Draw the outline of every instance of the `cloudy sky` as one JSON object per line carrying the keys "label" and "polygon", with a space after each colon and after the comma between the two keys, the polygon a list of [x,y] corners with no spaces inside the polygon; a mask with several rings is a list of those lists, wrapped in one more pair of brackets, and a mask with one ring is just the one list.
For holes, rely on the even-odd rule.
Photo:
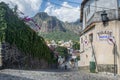
{"label": "cloudy sky", "polygon": [[49,14],[51,16],[55,16],[59,19],[65,22],[65,21],[69,22],[73,22],[77,20],[78,18],[79,20],[80,14],[80,6],[79,2],[80,4],[82,0],[0,0],[0,2],[3,1],[7,3],[9,3],[10,7],[15,7],[13,6],[18,5],[18,7],[19,11],[23,12],[26,16],[30,16],[31,17],[35,15],[36,13],[41,12],[45,12]]}

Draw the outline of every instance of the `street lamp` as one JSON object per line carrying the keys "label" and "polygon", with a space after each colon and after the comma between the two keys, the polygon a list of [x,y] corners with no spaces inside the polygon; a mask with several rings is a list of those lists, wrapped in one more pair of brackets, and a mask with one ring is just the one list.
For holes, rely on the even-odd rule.
{"label": "street lamp", "polygon": [[108,19],[106,11],[104,10],[101,15],[101,17],[104,27],[106,24],[107,21],[108,23]]}

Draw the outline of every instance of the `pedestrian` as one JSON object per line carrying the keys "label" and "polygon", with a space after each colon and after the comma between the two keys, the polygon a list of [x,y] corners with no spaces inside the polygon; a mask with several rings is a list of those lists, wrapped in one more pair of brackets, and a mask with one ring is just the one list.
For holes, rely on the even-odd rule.
{"label": "pedestrian", "polygon": [[65,63],[65,70],[67,70],[67,65]]}

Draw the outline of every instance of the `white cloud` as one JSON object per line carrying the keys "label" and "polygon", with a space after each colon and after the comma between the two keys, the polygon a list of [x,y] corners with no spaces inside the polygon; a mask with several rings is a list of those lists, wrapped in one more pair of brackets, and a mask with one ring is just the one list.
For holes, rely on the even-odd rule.
{"label": "white cloud", "polygon": [[14,5],[18,5],[18,9],[24,13],[26,14],[24,15],[33,16],[39,11],[40,6],[42,2],[42,0],[0,0],[0,3],[2,1],[8,3],[9,3],[10,7],[13,7]]}
{"label": "white cloud", "polygon": [[[66,7],[55,8],[57,7],[55,6],[50,3],[47,4],[47,8],[45,9],[45,13],[46,11],[49,15],[54,16],[55,16],[62,21],[66,22],[64,21],[72,22],[77,21],[75,20],[79,19],[80,15],[79,7],[73,7],[66,2],[65,2],[61,5]],[[67,7],[69,8],[66,8]]]}

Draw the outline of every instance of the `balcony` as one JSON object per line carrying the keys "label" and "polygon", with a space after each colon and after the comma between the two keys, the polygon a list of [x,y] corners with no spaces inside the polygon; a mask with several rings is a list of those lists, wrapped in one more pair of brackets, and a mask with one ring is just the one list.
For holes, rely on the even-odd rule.
{"label": "balcony", "polygon": [[[106,10],[107,15],[110,21],[111,20],[120,19],[120,10],[116,11],[118,10],[114,9],[110,9],[112,10]],[[86,26],[86,27],[92,23],[95,22],[100,22],[101,21],[101,17],[102,11],[97,11],[99,12],[94,13],[92,17],[87,21]],[[117,13],[118,11],[118,16],[117,18]]]}

